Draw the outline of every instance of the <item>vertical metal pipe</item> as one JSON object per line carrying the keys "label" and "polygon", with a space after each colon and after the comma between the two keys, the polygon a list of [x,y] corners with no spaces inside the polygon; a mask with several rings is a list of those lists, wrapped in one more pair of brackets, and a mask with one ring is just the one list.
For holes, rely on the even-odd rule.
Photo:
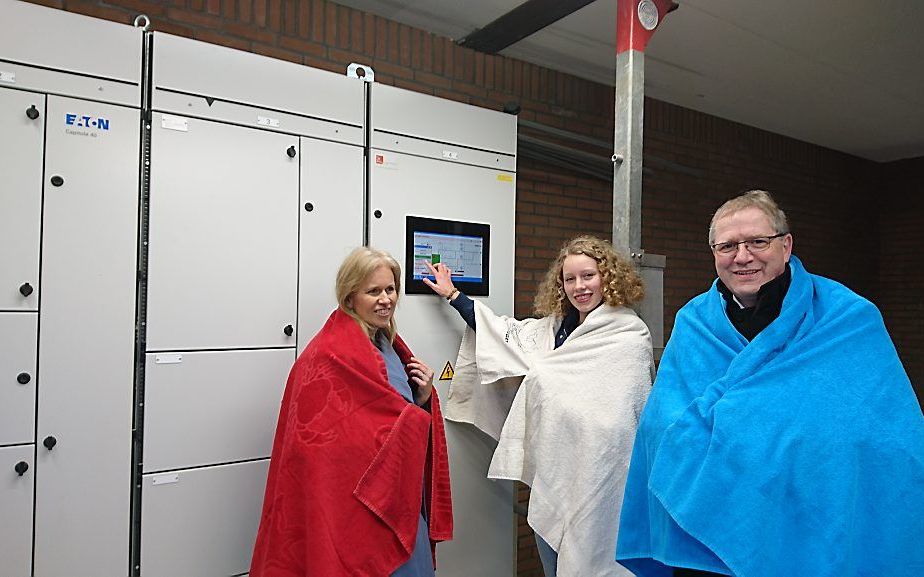
{"label": "vertical metal pipe", "polygon": [[616,248],[630,254],[639,251],[641,246],[642,139],[643,132],[644,84],[644,52],[630,49],[619,53],[617,57],[615,99],[613,218],[613,243]]}

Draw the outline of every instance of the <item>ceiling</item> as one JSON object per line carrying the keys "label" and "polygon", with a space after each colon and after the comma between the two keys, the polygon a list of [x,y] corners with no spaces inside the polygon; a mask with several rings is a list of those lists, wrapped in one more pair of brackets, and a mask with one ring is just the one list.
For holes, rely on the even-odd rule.
{"label": "ceiling", "polygon": [[[883,162],[924,155],[924,2],[917,0],[677,0],[681,7],[665,18],[648,45],[645,62],[646,94],[651,97],[872,160]],[[499,52],[503,54],[600,82],[613,84],[615,61],[615,0],[598,0]],[[523,0],[336,0],[337,2],[454,39],[462,38],[520,5]]]}

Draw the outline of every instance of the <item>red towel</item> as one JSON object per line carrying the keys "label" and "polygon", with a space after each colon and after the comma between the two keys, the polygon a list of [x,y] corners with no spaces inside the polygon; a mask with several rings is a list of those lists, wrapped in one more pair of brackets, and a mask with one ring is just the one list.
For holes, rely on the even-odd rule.
{"label": "red towel", "polygon": [[[290,373],[281,406],[266,489],[262,515],[250,571],[251,577],[386,577],[411,557],[425,488],[432,553],[437,542],[452,538],[452,513],[447,452],[438,398],[434,388],[429,412],[405,400],[389,383],[384,360],[355,320],[337,309],[297,360]],[[393,346],[404,363],[412,356],[407,346],[398,336]]]}

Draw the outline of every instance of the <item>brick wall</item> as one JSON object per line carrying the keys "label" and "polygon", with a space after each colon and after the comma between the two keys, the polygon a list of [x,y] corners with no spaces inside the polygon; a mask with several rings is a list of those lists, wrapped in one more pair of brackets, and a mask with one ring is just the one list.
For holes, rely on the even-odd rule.
{"label": "brick wall", "polygon": [[[706,245],[706,228],[712,212],[724,200],[742,190],[759,187],[771,190],[789,215],[795,238],[795,251],[811,271],[838,279],[874,300],[880,280],[889,286],[882,290],[887,320],[905,361],[921,383],[921,277],[913,284],[890,276],[896,269],[884,267],[879,276],[878,257],[903,258],[907,268],[917,246],[907,245],[900,257],[888,249],[910,237],[921,239],[921,219],[910,220],[899,210],[885,214],[882,253],[874,207],[868,198],[882,194],[879,165],[864,160],[651,99],[645,106],[645,164],[643,204],[643,247],[649,252],[667,255],[665,278],[665,325],[669,332],[675,311],[692,296],[704,290],[715,277],[711,257]],[[613,88],[510,58],[480,54],[455,45],[448,39],[322,0],[34,0],[42,4],[128,24],[142,11],[153,20],[153,29],[342,73],[351,61],[372,65],[378,82],[498,110],[508,101],[520,102],[520,118],[604,140],[613,140]],[[579,233],[610,234],[612,184],[520,157],[517,181],[516,315],[529,315],[536,286],[563,241]],[[539,577],[541,570],[528,526],[520,522],[518,564],[520,577]],[[911,194],[912,181],[896,178],[896,187]],[[528,489],[520,487],[520,502],[528,499]]]}
{"label": "brick wall", "polygon": [[924,250],[924,157],[884,165],[884,184],[875,202],[882,204],[879,220],[880,239],[879,262],[879,297],[877,301],[904,365],[915,387],[919,399],[924,405]]}

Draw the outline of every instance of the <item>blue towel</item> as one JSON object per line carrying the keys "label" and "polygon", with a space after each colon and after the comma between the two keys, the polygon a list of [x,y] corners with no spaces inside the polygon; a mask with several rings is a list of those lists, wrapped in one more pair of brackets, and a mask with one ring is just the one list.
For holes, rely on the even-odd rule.
{"label": "blue towel", "polygon": [[673,567],[686,567],[741,577],[920,577],[924,572],[924,417],[876,307],[837,282],[807,273],[798,258],[791,257],[792,280],[779,317],[748,344],[727,318],[724,301],[716,287],[690,301],[679,313],[635,441],[618,533],[617,560],[640,577],[670,577]]}

